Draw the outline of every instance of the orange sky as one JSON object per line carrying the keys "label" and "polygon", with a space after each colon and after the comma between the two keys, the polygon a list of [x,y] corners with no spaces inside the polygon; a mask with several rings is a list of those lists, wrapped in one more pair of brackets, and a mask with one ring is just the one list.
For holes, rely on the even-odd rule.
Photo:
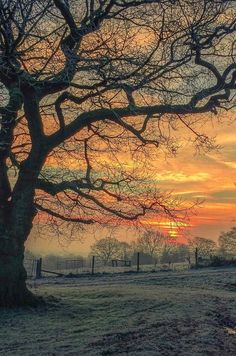
{"label": "orange sky", "polygon": [[[181,239],[184,233],[206,237],[216,240],[220,232],[236,225],[236,216],[235,212],[236,194],[235,178],[236,168],[235,152],[236,146],[236,122],[229,124],[236,115],[234,111],[226,117],[222,118],[221,123],[217,123],[218,118],[212,118],[217,122],[204,125],[204,131],[212,137],[217,136],[216,142],[223,147],[219,150],[197,156],[187,137],[176,157],[169,158],[165,160],[161,155],[156,158],[152,156],[152,171],[154,171],[154,180],[150,181],[150,185],[157,184],[164,191],[172,191],[174,195],[183,197],[187,202],[202,200],[201,206],[197,211],[197,215],[193,216],[187,226],[183,226],[180,232],[171,221],[165,221],[160,224],[158,218],[152,217],[150,221],[152,227],[161,228],[166,232]],[[136,26],[124,28],[124,36],[122,36],[120,25],[116,22],[110,26],[109,21],[105,22],[102,28],[89,36],[86,36],[82,44],[83,48],[99,48],[93,52],[93,56],[97,56],[99,52],[104,53],[104,47],[97,46],[100,42],[116,49],[118,54],[131,53],[133,48],[137,51],[150,51],[151,47],[156,46],[158,27],[160,31],[163,24],[161,19],[154,24],[153,37],[150,37],[152,32],[150,29],[140,31],[140,26]],[[47,253],[60,252],[87,253],[94,237],[104,237],[108,232],[104,229],[98,229],[96,227],[87,229],[82,235],[83,243],[76,241],[67,246],[63,242],[59,243],[56,236],[42,239],[38,237],[37,229],[33,229],[27,245],[33,251]],[[47,57],[54,53],[53,60],[51,61],[53,68],[46,68],[58,71],[63,63],[60,47],[55,53],[54,50],[58,40],[56,31],[51,41],[41,42],[32,49],[32,61],[28,61],[28,66],[34,70],[42,67],[42,57],[35,61],[35,51],[42,51],[47,49]],[[59,159],[61,166],[68,167],[72,170],[83,165],[83,160],[78,161],[78,157],[68,159],[64,162],[61,156],[56,162],[54,157],[47,160],[48,165],[58,165]],[[114,232],[115,236],[124,240],[132,240],[137,236],[137,232],[128,228],[126,223]],[[45,113],[44,122],[45,133],[49,134],[54,127]],[[148,103],[158,98],[148,96],[144,98]],[[116,99],[119,106],[120,97],[115,97],[112,102],[114,107]],[[127,158],[126,167],[135,164]],[[176,132],[177,136],[184,136],[186,131]],[[167,29],[160,36],[169,36]],[[87,105],[87,101],[81,106],[80,111]],[[142,94],[139,99],[137,95],[136,101],[143,100]],[[115,161],[112,166],[116,168]],[[102,162],[97,163],[102,167]],[[70,108],[73,103],[69,102]]]}
{"label": "orange sky", "polygon": [[[206,131],[212,136],[216,136],[216,143],[222,147],[217,151],[212,151],[209,153],[196,155],[190,143],[185,142],[176,157],[170,158],[160,161],[153,161],[152,165],[156,170],[155,179],[163,190],[173,191],[173,194],[180,195],[188,201],[193,201],[198,199],[202,200],[201,206],[197,210],[197,215],[191,217],[188,228],[183,228],[182,232],[178,230],[167,221],[167,224],[162,224],[161,228],[165,231],[170,232],[172,236],[179,236],[185,233],[210,238],[216,240],[220,232],[229,229],[236,224],[236,214],[235,210],[236,198],[236,161],[235,157],[236,145],[236,120],[232,123],[236,112],[232,112],[229,118],[222,123],[208,123]],[[46,253],[47,252],[56,252],[81,253],[86,254],[95,238],[104,237],[108,232],[104,229],[91,228],[82,234],[83,244],[79,241],[72,242],[70,245],[59,243],[57,239],[53,237],[49,239],[33,238],[39,234],[34,230],[28,243],[28,247],[34,251]],[[138,233],[129,228],[125,225],[120,227],[112,234],[123,240],[134,240]],[[160,227],[158,219],[152,218],[152,227]]]}
{"label": "orange sky", "polygon": [[[201,206],[197,210],[197,215],[192,217],[190,221],[190,227],[188,230],[191,234],[198,235],[216,240],[220,232],[230,228],[236,223],[236,214],[235,209],[236,205],[236,161],[235,157],[236,147],[236,122],[232,123],[228,122],[212,124],[208,124],[207,130],[210,136],[216,136],[216,143],[221,146],[219,150],[213,151],[206,154],[196,155],[188,144],[181,149],[177,157],[173,159],[169,159],[163,167],[160,174],[159,183],[162,188],[174,190],[174,194],[179,194],[187,200],[194,200],[198,199],[202,200]],[[236,118],[235,112],[231,112],[230,119]]]}

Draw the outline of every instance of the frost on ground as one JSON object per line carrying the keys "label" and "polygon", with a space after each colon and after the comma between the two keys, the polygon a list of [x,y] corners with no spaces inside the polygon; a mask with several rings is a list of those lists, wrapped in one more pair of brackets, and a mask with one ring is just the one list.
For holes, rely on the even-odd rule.
{"label": "frost on ground", "polygon": [[31,288],[38,294],[46,296],[50,304],[37,310],[30,309],[5,311],[1,310],[0,339],[0,355],[7,355],[135,355],[192,355],[236,355],[236,269],[227,269],[190,271],[182,273],[178,272],[146,273],[98,276],[73,279],[60,278],[44,279],[36,283],[30,283]]}

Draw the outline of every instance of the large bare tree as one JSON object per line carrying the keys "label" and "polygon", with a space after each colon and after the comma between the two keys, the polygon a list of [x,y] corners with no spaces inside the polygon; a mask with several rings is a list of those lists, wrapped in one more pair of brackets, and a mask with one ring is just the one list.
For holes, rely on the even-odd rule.
{"label": "large bare tree", "polygon": [[[140,172],[139,165],[148,153],[147,146],[168,148],[173,154],[178,146],[170,134],[181,126],[193,132],[196,144],[210,145],[207,135],[198,132],[194,123],[200,120],[202,114],[230,108],[234,105],[234,92],[236,85],[235,42],[235,1],[184,0],[0,0],[0,88],[1,92],[0,123],[0,307],[36,303],[35,297],[25,287],[26,274],[23,266],[24,244],[31,230],[33,220],[38,212],[51,215],[55,226],[61,220],[79,225],[110,221],[114,215],[119,219],[134,220],[153,210],[159,214],[169,214],[175,216],[177,212],[175,202],[157,190],[144,178],[149,166],[144,166]],[[123,164],[125,155],[135,159],[135,164]]]}

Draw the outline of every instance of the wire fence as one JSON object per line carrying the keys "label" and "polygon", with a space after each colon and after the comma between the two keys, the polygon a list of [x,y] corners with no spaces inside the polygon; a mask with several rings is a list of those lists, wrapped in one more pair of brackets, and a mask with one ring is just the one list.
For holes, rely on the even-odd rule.
{"label": "wire fence", "polygon": [[36,259],[32,259],[26,258],[24,261],[24,266],[26,270],[27,274],[27,277],[30,278],[34,278],[36,277],[36,273],[38,260]]}
{"label": "wire fence", "polygon": [[185,262],[163,264],[159,263],[144,263],[138,252],[133,260],[126,260],[114,259],[107,262],[100,259],[96,256],[92,256],[88,258],[77,258],[70,259],[56,258],[25,259],[25,268],[27,272],[28,278],[42,278],[52,276],[62,276],[73,277],[91,274],[93,275],[97,274],[114,273],[124,273],[147,272],[183,271],[189,269],[189,264]]}

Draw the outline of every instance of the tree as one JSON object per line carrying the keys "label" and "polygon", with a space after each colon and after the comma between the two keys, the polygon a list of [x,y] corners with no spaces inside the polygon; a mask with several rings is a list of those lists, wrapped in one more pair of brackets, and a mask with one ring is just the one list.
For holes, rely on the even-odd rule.
{"label": "tree", "polygon": [[221,233],[219,237],[218,244],[219,242],[219,250],[221,254],[225,257],[231,258],[235,258],[236,256],[236,229],[234,226],[230,231]]}
{"label": "tree", "polygon": [[217,247],[215,242],[209,239],[201,237],[194,237],[190,239],[189,240],[189,244],[190,250],[192,253],[195,252],[195,251],[197,247],[197,256],[203,258],[209,258],[216,254],[215,253],[217,248]]}
{"label": "tree", "polygon": [[113,259],[117,259],[121,258],[121,255],[123,251],[121,242],[115,238],[108,237],[97,240],[91,247],[91,254],[96,256],[97,258],[103,262],[105,266]]}
{"label": "tree", "polygon": [[121,252],[120,259],[125,260],[130,260],[132,256],[134,251],[133,252],[133,248],[132,245],[124,241],[120,241],[120,250]]}
{"label": "tree", "polygon": [[187,0],[105,0],[101,1],[67,0],[0,0],[0,87],[2,103],[0,110],[1,121],[0,128],[0,306],[35,304],[37,299],[26,289],[26,274],[23,266],[24,244],[31,230],[34,218],[41,212],[44,220],[47,213],[54,227],[59,228],[60,221],[80,226],[99,222],[103,223],[113,221],[111,216],[132,221],[150,211],[176,218],[180,212],[175,200],[155,189],[145,177],[148,168],[139,170],[137,174],[122,159],[124,155],[135,159],[135,166],[140,169],[139,164],[149,151],[146,147],[165,147],[174,154],[177,148],[176,135],[170,136],[179,126],[189,129],[195,136],[196,145],[212,145],[207,135],[198,132],[194,125],[202,113],[212,112],[216,114],[218,109],[229,109],[233,104],[236,75],[234,57],[235,7],[233,1]]}
{"label": "tree", "polygon": [[166,237],[158,231],[150,230],[148,230],[141,236],[137,239],[137,248],[141,251],[151,256],[154,261],[155,266],[156,265],[159,257],[160,257],[162,251],[163,245],[166,241]]}
{"label": "tree", "polygon": [[176,243],[176,241],[173,241],[173,238],[171,242],[171,240],[167,241],[164,245],[164,248],[162,249],[161,258],[161,262],[166,263],[184,262],[188,258],[189,252],[188,247],[185,245]]}

